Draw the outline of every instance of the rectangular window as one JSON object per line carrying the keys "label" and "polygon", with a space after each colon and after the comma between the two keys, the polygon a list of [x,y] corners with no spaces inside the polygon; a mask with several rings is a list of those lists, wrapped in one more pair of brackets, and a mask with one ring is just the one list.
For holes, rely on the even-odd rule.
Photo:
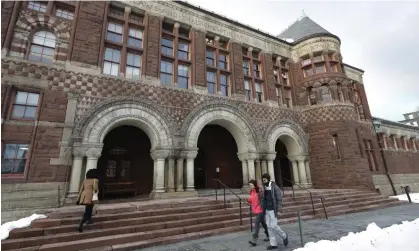
{"label": "rectangular window", "polygon": [[374,151],[372,147],[372,141],[370,140],[364,140],[366,155],[367,153],[368,159],[369,167],[371,171],[376,171],[379,169],[376,169],[376,163],[374,153]]}
{"label": "rectangular window", "polygon": [[178,47],[178,58],[180,59],[189,60],[189,44],[181,42],[179,42]]}
{"label": "rectangular window", "polygon": [[360,153],[361,156],[364,157],[364,153],[362,149],[362,146],[360,137],[358,129],[355,130],[358,143],[358,145]]}
{"label": "rectangular window", "polygon": [[313,58],[314,62],[319,62],[324,61],[324,59],[323,55],[320,55],[316,56]]}
{"label": "rectangular window", "polygon": [[38,11],[43,13],[46,12],[47,5],[43,3],[40,2],[30,1],[28,3],[28,8]]}
{"label": "rectangular window", "polygon": [[131,54],[133,53],[128,53],[127,56],[126,74],[126,78],[137,80],[139,80],[141,75],[141,55]]}
{"label": "rectangular window", "polygon": [[288,73],[286,72],[282,72],[281,76],[282,78],[282,84],[284,85],[288,85]]}
{"label": "rectangular window", "polygon": [[4,149],[2,154],[1,165],[2,175],[5,174],[20,174],[24,174],[27,157],[28,149],[28,144],[10,144],[6,143],[3,145]]}
{"label": "rectangular window", "polygon": [[110,48],[106,48],[105,51],[104,64],[103,73],[106,74],[114,76],[119,76],[120,53],[120,52],[121,51]]}
{"label": "rectangular window", "polygon": [[313,75],[313,69],[310,67],[306,67],[308,68],[304,68],[304,76],[307,77]]}
{"label": "rectangular window", "polygon": [[256,101],[260,103],[262,102],[262,91],[261,84],[257,82],[255,82],[255,87],[256,97]]}
{"label": "rectangular window", "polygon": [[187,38],[189,38],[189,30],[181,27],[179,27],[178,33],[179,31],[179,36]]}
{"label": "rectangular window", "polygon": [[212,66],[216,65],[215,64],[215,56],[214,51],[208,50],[206,52],[206,61],[207,65]]}
{"label": "rectangular window", "polygon": [[227,69],[227,57],[228,56],[221,54],[219,56],[219,68],[222,69]]}
{"label": "rectangular window", "polygon": [[162,54],[165,55],[169,56],[173,56],[173,41],[165,38],[163,38],[162,41]]}
{"label": "rectangular window", "polygon": [[122,43],[123,31],[122,25],[114,23],[108,23],[107,34],[107,40],[118,43]]}
{"label": "rectangular window", "polygon": [[178,81],[178,87],[184,89],[188,89],[189,77],[189,67],[184,65],[178,65],[178,78],[177,83]]}
{"label": "rectangular window", "polygon": [[36,112],[38,104],[39,98],[39,94],[37,93],[32,93],[17,91],[14,103],[13,105],[12,118],[25,119],[29,119],[34,120],[36,116]]}
{"label": "rectangular window", "polygon": [[174,65],[170,62],[166,61],[161,61],[161,67],[160,72],[161,70],[160,76],[160,80],[162,84],[167,85],[172,85],[173,66]]}
{"label": "rectangular window", "polygon": [[143,33],[142,30],[134,29],[135,28],[131,28],[129,29],[128,40],[128,45],[129,45],[136,48],[142,48]]}
{"label": "rectangular window", "polygon": [[139,15],[133,14],[131,14],[130,17],[130,21],[137,24],[142,24],[143,22],[143,17]]}
{"label": "rectangular window", "polygon": [[56,14],[57,17],[61,17],[66,19],[73,20],[74,16],[73,17],[73,12],[67,10],[61,9],[57,9]]}
{"label": "rectangular window", "polygon": [[248,76],[250,75],[249,66],[249,61],[245,60],[243,60],[243,69],[244,75]]}
{"label": "rectangular window", "polygon": [[282,95],[280,87],[276,87],[276,94],[278,105],[280,105],[283,103],[281,102],[282,98],[281,97]]}
{"label": "rectangular window", "polygon": [[173,33],[174,24],[165,23],[164,21],[162,28],[164,29],[162,30],[169,33]]}
{"label": "rectangular window", "polygon": [[215,74],[214,72],[207,71],[207,81],[208,93],[211,94],[215,94],[216,92]]}
{"label": "rectangular window", "polygon": [[276,84],[279,83],[278,71],[276,70],[274,70],[274,81]]}
{"label": "rectangular window", "polygon": [[335,134],[334,133],[332,141],[336,152],[337,160],[340,160],[341,158],[340,148],[339,145],[338,136],[339,135]]}
{"label": "rectangular window", "polygon": [[316,73],[322,73],[326,72],[325,64],[317,64],[315,65],[316,69]]}
{"label": "rectangular window", "polygon": [[311,59],[307,59],[302,61],[302,66],[310,65],[311,63]]}
{"label": "rectangular window", "polygon": [[254,61],[253,67],[254,73],[254,77],[256,78],[260,78],[260,68],[259,64],[258,64],[255,62]]}
{"label": "rectangular window", "polygon": [[226,75],[220,75],[220,87],[221,95],[224,96],[228,96],[228,76]]}
{"label": "rectangular window", "polygon": [[246,80],[244,81],[245,91],[245,99],[246,101],[250,101],[251,99],[251,92],[250,85],[248,80]]}

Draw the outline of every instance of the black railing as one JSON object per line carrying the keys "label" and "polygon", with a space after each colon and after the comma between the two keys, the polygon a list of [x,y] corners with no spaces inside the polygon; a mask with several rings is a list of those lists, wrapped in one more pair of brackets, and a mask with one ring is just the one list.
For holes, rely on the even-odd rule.
{"label": "black railing", "polygon": [[323,196],[315,194],[314,194],[307,189],[299,185],[294,183],[294,182],[289,180],[285,178],[282,178],[285,180],[291,183],[292,184],[291,188],[292,186],[293,199],[295,203],[295,196],[294,185],[295,185],[305,190],[309,193],[311,201],[313,211],[314,215],[316,214],[316,210],[315,209],[313,200],[313,196],[319,197],[322,203],[323,209],[326,219],[328,219],[328,215],[327,214],[325,205],[324,200],[325,200]]}
{"label": "black railing", "polygon": [[[225,185],[225,184],[218,179],[216,178],[213,179],[217,182],[216,195],[216,201],[218,201],[218,184],[220,184],[222,186],[224,194],[224,209],[226,209],[227,208],[226,203],[226,189],[228,190],[239,199],[240,225],[243,226],[243,222],[242,207],[242,198]],[[250,216],[251,232],[252,230],[252,218],[251,205],[250,208]]]}

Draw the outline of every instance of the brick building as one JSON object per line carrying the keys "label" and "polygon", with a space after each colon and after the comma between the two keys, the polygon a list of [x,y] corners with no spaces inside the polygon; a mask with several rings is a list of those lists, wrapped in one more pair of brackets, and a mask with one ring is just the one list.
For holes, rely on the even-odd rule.
{"label": "brick building", "polygon": [[[183,2],[160,2],[140,1],[122,2],[31,1],[27,2],[2,2],[2,81],[1,85],[2,125],[2,209],[15,217],[27,214],[27,209],[52,207],[76,197],[82,178],[87,170],[97,168],[101,181],[101,192],[106,198],[119,197],[117,189],[156,198],[196,196],[198,191],[216,187],[213,178],[218,166],[221,180],[229,187],[240,188],[267,171],[282,186],[291,186],[291,181],[309,188],[349,188],[374,189],[375,181],[386,187],[389,181],[382,178],[385,173],[362,79],[363,71],[343,63],[340,51],[340,39],[305,16],[276,37]],[[409,148],[386,150],[388,161],[395,159],[392,166],[402,174],[419,173],[418,129],[389,123],[396,142],[404,142]],[[419,178],[416,174],[410,182],[418,184]],[[400,129],[407,132],[400,141]]]}

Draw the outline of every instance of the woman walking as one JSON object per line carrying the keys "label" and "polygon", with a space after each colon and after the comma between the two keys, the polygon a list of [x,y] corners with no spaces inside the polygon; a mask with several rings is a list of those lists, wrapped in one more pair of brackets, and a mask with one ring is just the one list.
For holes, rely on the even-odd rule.
{"label": "woman walking", "polygon": [[260,190],[260,188],[255,180],[251,180],[249,183],[250,189],[250,196],[248,200],[249,204],[251,204],[252,208],[252,212],[255,216],[255,220],[253,238],[249,243],[250,245],[255,246],[257,245],[258,236],[261,223],[265,231],[266,237],[265,241],[269,241],[269,236],[267,226],[264,217],[262,208],[260,204],[261,199],[263,194]]}
{"label": "woman walking", "polygon": [[81,220],[77,228],[78,232],[83,232],[83,227],[84,223],[91,223],[92,214],[94,203],[98,201],[98,196],[97,196],[99,184],[96,173],[96,169],[90,169],[86,174],[86,178],[83,182],[80,189],[79,196],[77,201],[77,205],[85,205],[85,211]]}

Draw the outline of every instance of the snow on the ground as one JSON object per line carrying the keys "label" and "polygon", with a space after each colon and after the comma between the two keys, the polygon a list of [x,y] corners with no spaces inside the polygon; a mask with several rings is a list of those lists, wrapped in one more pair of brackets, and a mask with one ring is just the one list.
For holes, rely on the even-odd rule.
{"label": "snow on the ground", "polygon": [[[411,200],[414,203],[419,203],[419,193],[409,193]],[[399,200],[408,201],[408,198],[406,194],[401,194],[403,195],[393,196],[389,196],[392,198],[398,198]]]}
{"label": "snow on the ground", "polygon": [[4,240],[8,238],[9,236],[10,231],[14,230],[12,229],[22,228],[30,226],[31,222],[37,219],[40,219],[47,218],[47,216],[40,214],[33,214],[31,216],[14,221],[8,222],[1,225],[1,240]]}
{"label": "snow on the ground", "polygon": [[358,233],[350,233],[339,240],[336,241],[322,240],[315,243],[313,242],[308,243],[302,248],[294,249],[294,251],[322,251],[326,250],[335,251],[392,251],[396,250],[403,251],[419,251],[419,217],[415,220],[410,222],[404,221],[400,224],[381,229],[374,223],[369,224],[365,231]]}

